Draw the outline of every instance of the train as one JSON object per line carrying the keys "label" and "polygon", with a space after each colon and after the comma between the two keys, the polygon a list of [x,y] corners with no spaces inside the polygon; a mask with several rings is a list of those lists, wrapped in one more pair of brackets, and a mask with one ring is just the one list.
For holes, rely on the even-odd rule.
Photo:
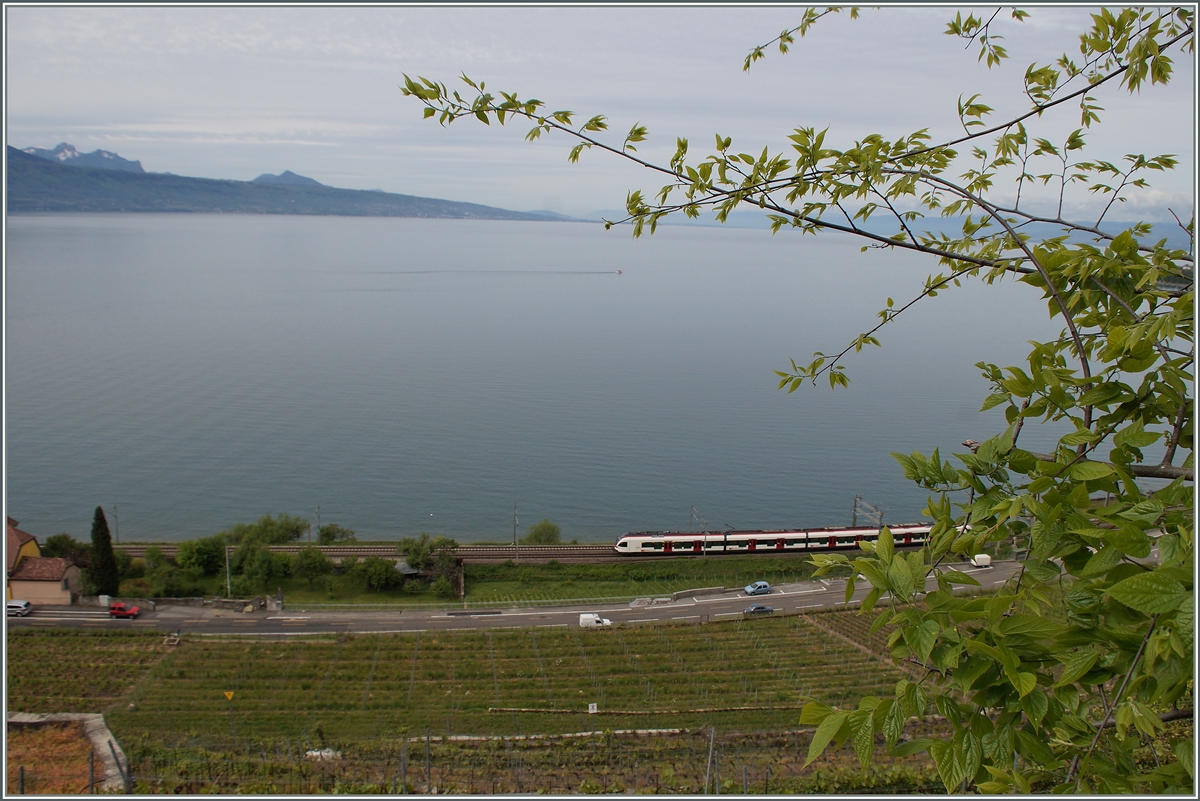
{"label": "train", "polygon": [[[733,530],[721,532],[695,532],[661,531],[629,532],[620,536],[613,547],[619,555],[636,555],[673,554],[678,555],[744,553],[775,553],[821,551],[843,548],[856,548],[859,542],[877,540],[881,529],[877,527],[848,526],[804,529],[766,530]],[[923,545],[931,529],[929,524],[904,524],[888,526],[897,547]]]}

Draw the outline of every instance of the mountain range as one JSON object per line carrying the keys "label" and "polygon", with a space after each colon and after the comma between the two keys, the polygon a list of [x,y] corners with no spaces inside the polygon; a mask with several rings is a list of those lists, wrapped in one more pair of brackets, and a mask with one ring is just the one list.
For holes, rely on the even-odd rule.
{"label": "mountain range", "polygon": [[263,174],[251,181],[218,180],[145,172],[140,163],[100,149],[84,155],[65,142],[52,149],[7,147],[7,213],[52,212],[155,212],[246,213],[554,221],[571,220],[555,213],[514,211],[475,204],[369,190],[353,190],[330,187],[287,170],[279,175]]}

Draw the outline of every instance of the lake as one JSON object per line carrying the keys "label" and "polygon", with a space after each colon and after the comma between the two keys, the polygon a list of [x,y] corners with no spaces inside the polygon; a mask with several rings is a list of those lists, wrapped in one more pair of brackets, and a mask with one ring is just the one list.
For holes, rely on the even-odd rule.
{"label": "lake", "polygon": [[[561,525],[565,540],[612,541],[623,531],[699,527],[693,508],[709,529],[849,524],[854,495],[885,510],[885,522],[918,521],[927,493],[906,481],[889,451],[961,452],[963,439],[983,440],[1003,426],[1000,412],[977,413],[989,390],[973,363],[1020,364],[1029,340],[1056,333],[1036,290],[1009,282],[988,288],[975,282],[925,301],[883,331],[883,344],[848,359],[851,387],[831,392],[827,383],[785,394],[772,371],[838,349],[871,325],[890,295],[900,304],[917,293],[934,260],[900,252],[868,250],[842,237],[667,225],[635,242],[627,229],[572,223],[243,215],[62,214],[8,217],[6,274],[6,482],[8,514],[41,540],[62,530],[86,540],[95,506],[103,505],[123,541],[178,541],[282,511],[355,529],[360,539],[396,539],[425,531],[469,541],[511,539],[515,502],[522,531],[544,517]],[[1027,428],[1021,444],[1048,448],[1048,435]]]}

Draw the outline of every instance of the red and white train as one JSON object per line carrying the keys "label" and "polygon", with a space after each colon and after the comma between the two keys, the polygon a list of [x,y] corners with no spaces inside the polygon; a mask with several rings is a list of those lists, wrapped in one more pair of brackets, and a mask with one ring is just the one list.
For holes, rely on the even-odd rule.
{"label": "red and white train", "polygon": [[[616,553],[625,555],[676,554],[771,553],[805,551],[820,551],[843,548],[855,548],[860,541],[877,541],[881,529],[861,526],[776,530],[748,530],[717,532],[631,532],[621,535],[614,546]],[[923,545],[931,529],[929,524],[888,525],[897,547]]]}

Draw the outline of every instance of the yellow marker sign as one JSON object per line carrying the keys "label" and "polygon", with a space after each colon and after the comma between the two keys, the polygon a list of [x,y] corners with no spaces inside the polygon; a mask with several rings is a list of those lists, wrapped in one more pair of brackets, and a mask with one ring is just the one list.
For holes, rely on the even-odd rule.
{"label": "yellow marker sign", "polygon": [[228,700],[232,700],[232,699],[234,695],[234,691],[225,691],[224,694]]}

